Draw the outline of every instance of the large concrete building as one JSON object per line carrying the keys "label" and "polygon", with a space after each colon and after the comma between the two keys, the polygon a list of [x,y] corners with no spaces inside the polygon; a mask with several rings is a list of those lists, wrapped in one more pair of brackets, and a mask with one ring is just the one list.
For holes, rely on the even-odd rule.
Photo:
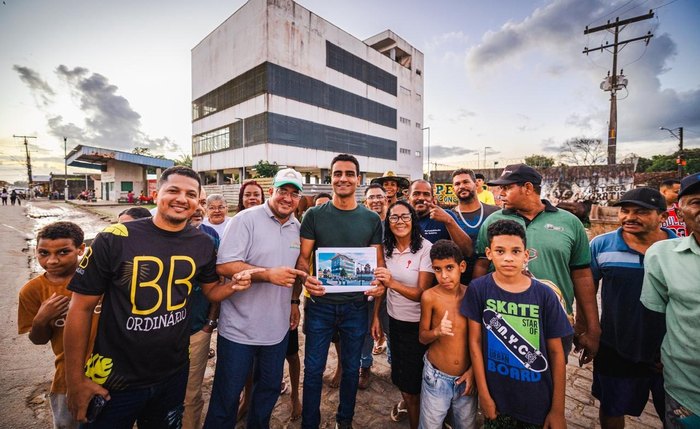
{"label": "large concrete building", "polygon": [[222,184],[245,168],[245,178],[254,174],[251,168],[261,160],[296,168],[305,175],[308,183],[318,183],[327,178],[330,161],[337,153],[350,153],[357,156],[366,180],[390,170],[409,178],[421,178],[423,159],[423,54],[389,30],[363,41],[358,39],[290,0],[250,0],[192,49],[192,142],[193,168],[207,177],[207,181]]}

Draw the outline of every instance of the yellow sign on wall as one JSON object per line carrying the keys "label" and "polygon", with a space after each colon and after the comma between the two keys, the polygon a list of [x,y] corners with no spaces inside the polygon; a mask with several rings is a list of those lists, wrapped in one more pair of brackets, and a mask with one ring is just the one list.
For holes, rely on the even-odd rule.
{"label": "yellow sign on wall", "polygon": [[453,193],[453,185],[448,183],[439,183],[435,185],[435,194],[436,200],[438,205],[445,206],[454,206],[458,204],[458,200],[457,196]]}

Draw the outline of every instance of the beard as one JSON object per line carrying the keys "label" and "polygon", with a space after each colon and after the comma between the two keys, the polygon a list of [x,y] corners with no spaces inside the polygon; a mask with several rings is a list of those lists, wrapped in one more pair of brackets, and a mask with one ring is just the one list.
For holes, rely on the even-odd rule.
{"label": "beard", "polygon": [[459,195],[457,196],[460,203],[469,203],[473,201],[476,197],[476,193],[472,191],[466,191],[468,192],[466,196]]}

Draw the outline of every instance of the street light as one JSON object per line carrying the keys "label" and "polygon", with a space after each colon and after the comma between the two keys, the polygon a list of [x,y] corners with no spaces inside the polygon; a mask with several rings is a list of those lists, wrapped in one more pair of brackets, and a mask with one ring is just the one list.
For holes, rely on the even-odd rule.
{"label": "street light", "polygon": [[68,138],[64,137],[64,201],[67,202],[68,200],[68,191],[67,172],[67,139]]}
{"label": "street light", "polygon": [[245,179],[245,122],[243,118],[237,118],[233,118],[241,122],[242,126],[242,162],[242,172],[239,179],[240,184],[242,184]]}
{"label": "street light", "polygon": [[428,150],[427,162],[428,164],[428,180],[430,180],[430,127],[423,127],[425,128],[421,128],[421,131],[427,130],[428,132],[428,146],[427,144]]}
{"label": "street light", "polygon": [[[675,129],[669,129],[665,127],[661,127],[658,129],[667,131],[679,140],[679,153],[676,162],[678,166],[678,175],[679,181],[683,176],[683,169],[685,161],[683,157],[683,127],[679,127]],[[679,134],[678,135],[673,132],[678,130]]]}
{"label": "street light", "polygon": [[486,153],[487,149],[492,149],[492,147],[486,146],[485,148],[484,146],[484,150],[483,165],[485,169],[486,167]]}

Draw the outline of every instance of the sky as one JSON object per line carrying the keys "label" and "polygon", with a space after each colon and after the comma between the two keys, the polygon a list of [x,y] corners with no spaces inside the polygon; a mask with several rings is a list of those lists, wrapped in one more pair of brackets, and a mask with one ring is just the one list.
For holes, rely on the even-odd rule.
{"label": "sky", "polygon": [[[613,64],[611,52],[581,53],[585,46],[594,47],[613,40],[609,32],[583,35],[585,26],[596,27],[616,18],[624,19],[654,11],[654,18],[627,26],[621,34],[621,41],[653,32],[651,43],[633,42],[622,49],[617,62],[630,83],[618,95],[618,161],[631,154],[643,156],[674,153],[679,140],[658,127],[685,128],[685,148],[700,147],[700,26],[700,2],[693,0],[501,0],[486,2],[479,0],[390,0],[378,1],[300,0],[301,5],[362,40],[389,28],[425,54],[424,126],[430,127],[430,140],[426,134],[424,154],[430,153],[431,169],[504,165],[534,154],[557,157],[563,142],[576,136],[606,139],[610,94],[598,88]],[[63,172],[64,136],[69,150],[79,143],[128,151],[140,146],[174,160],[191,152],[191,49],[243,4],[243,0],[215,1],[166,0],[105,2],[81,0],[4,0],[0,8],[0,180],[26,180],[24,141],[12,135],[30,135],[29,145],[34,175]]]}

